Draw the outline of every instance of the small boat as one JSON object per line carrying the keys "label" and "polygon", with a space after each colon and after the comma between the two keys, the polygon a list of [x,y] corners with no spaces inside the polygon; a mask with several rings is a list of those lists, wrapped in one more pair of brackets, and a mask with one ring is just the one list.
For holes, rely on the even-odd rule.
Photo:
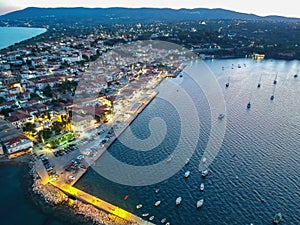
{"label": "small boat", "polygon": [[190,173],[190,171],[186,171],[184,175],[185,178],[189,177]]}
{"label": "small boat", "polygon": [[197,202],[196,206],[197,204],[197,208],[203,207],[202,206],[204,202],[204,200],[202,199],[198,201]]}
{"label": "small boat", "polygon": [[203,157],[202,162],[205,163],[207,159],[205,158],[207,157]]}
{"label": "small boat", "polygon": [[138,204],[137,206],[136,204],[136,209],[138,209],[142,208],[142,204]]}
{"label": "small boat", "polygon": [[176,200],[176,205],[179,205],[181,203],[182,199],[182,197],[178,197]]}
{"label": "small boat", "polygon": [[201,183],[200,187],[200,191],[204,191],[204,183]]}
{"label": "small boat", "polygon": [[270,100],[274,100],[274,96],[273,94],[270,98]]}
{"label": "small boat", "polygon": [[156,207],[160,205],[161,201],[156,201],[155,204]]}
{"label": "small boat", "polygon": [[188,164],[190,159],[188,157],[185,162],[185,166],[186,165]]}
{"label": "small boat", "polygon": [[157,188],[155,189],[155,193],[157,193],[161,190],[158,188]]}
{"label": "small boat", "polygon": [[172,160],[173,156],[171,154],[170,156],[166,161],[166,162],[170,162]]}
{"label": "small boat", "polygon": [[247,109],[250,109],[251,107],[251,105],[250,100],[247,105]]}
{"label": "small boat", "polygon": [[277,213],[277,215],[276,213],[273,219],[273,223],[275,224],[279,224],[279,223],[282,219],[282,214],[281,213]]}
{"label": "small boat", "polygon": [[161,223],[165,223],[166,222],[166,218],[163,218],[161,221]]}
{"label": "small boat", "polygon": [[218,119],[220,119],[220,120],[224,118],[225,116],[225,114],[221,113],[220,115],[219,113]]}
{"label": "small boat", "polygon": [[150,216],[152,217],[149,217],[149,219],[151,222],[154,218],[154,216]]}
{"label": "small boat", "polygon": [[129,196],[127,195],[125,195],[124,198],[124,200],[127,200]]}
{"label": "small boat", "polygon": [[206,177],[208,174],[208,170],[206,169],[202,171],[202,177]]}
{"label": "small boat", "polygon": [[261,74],[258,85],[257,84],[257,88],[260,88],[261,86],[261,82],[262,74]]}
{"label": "small boat", "polygon": [[166,225],[170,225],[170,222],[167,222]]}
{"label": "small boat", "polygon": [[298,69],[296,74],[294,74],[294,78],[297,78],[298,77],[298,73],[299,71]]}
{"label": "small boat", "polygon": [[142,216],[145,217],[149,216],[149,213],[143,213]]}

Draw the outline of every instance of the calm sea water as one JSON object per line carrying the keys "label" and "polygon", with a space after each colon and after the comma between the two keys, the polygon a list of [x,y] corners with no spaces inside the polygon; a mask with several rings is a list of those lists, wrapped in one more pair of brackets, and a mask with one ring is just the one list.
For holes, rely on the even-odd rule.
{"label": "calm sea water", "polygon": [[[300,225],[300,106],[300,78],[292,77],[300,67],[300,61],[266,60],[262,62],[258,62],[247,59],[234,59],[232,60],[215,60],[206,62],[216,77],[222,89],[227,106],[226,117],[227,121],[225,137],[220,152],[210,166],[210,173],[204,180],[198,170],[199,162],[207,143],[211,126],[211,122],[209,104],[204,94],[189,76],[184,75],[182,85],[193,99],[198,111],[200,122],[200,133],[197,148],[189,163],[173,176],[165,181],[150,186],[136,187],[128,186],[115,183],[101,176],[91,168],[77,183],[77,187],[141,216],[144,212],[155,216],[153,222],[159,224],[161,219],[165,217],[171,224],[178,225],[203,224],[209,225],[222,224],[272,224],[272,219],[275,213],[280,212],[285,216],[282,224]],[[166,159],[172,152],[178,142],[181,127],[179,115],[173,106],[157,96],[130,126],[136,136],[142,139],[147,138],[150,134],[148,126],[150,120],[155,117],[161,117],[167,125],[168,129],[167,135],[159,146],[148,152],[135,152],[117,140],[108,151],[118,159],[131,165],[150,165]],[[196,209],[196,201],[203,198],[205,203],[201,209]],[[182,196],[183,200],[180,206],[175,207],[175,200],[178,196]],[[191,170],[191,176],[186,179],[182,176],[186,170]],[[197,72],[199,64],[195,63],[190,66],[192,71]],[[206,183],[204,192],[199,191],[200,182]],[[252,105],[250,110],[245,109],[250,98]],[[274,89],[273,81],[278,72],[276,89]],[[161,205],[155,208],[154,204],[157,200],[161,200]],[[143,208],[136,210],[136,204],[143,203]],[[230,87],[224,87],[230,76]],[[106,152],[99,160],[100,164],[106,157]],[[256,87],[261,76],[261,89]],[[275,94],[275,100],[270,100],[271,94]],[[129,196],[128,200],[123,200],[125,194]],[[188,108],[185,113],[190,113]],[[153,190],[161,190],[157,193]]]}
{"label": "calm sea water", "polygon": [[46,29],[42,28],[34,28],[14,27],[0,27],[0,49],[2,49],[14,44],[31,38],[46,32]]}
{"label": "calm sea water", "polygon": [[2,225],[18,225],[22,224],[27,225],[67,225],[55,219],[52,214],[45,214],[36,207],[33,203],[27,196],[26,184],[24,186],[23,180],[28,178],[28,175],[24,177],[27,170],[25,166],[0,165],[0,185],[1,189],[0,194],[0,199],[1,203],[0,210],[1,219],[0,220]]}

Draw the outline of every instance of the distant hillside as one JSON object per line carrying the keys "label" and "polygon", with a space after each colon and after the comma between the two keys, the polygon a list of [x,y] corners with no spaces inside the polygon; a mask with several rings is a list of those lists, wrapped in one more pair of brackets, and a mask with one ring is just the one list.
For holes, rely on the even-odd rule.
{"label": "distant hillside", "polygon": [[199,20],[218,19],[222,20],[227,19],[258,20],[293,22],[300,22],[300,18],[291,18],[276,16],[261,17],[253,14],[247,14],[221,9],[206,9],[202,8],[194,9],[179,9],[179,10],[164,8],[162,9],[156,8],[80,8],[35,8],[33,7],[13,12],[0,16],[0,22],[25,21],[38,25],[46,22],[71,24],[76,23],[108,24],[123,23],[135,23],[139,22],[143,23],[158,22],[174,22],[192,20]]}

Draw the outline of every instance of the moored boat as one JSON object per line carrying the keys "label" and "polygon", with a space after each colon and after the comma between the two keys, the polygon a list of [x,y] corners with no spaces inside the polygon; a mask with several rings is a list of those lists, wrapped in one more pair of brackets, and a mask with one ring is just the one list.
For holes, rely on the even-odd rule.
{"label": "moored boat", "polygon": [[149,217],[149,219],[151,222],[154,218],[154,216],[150,216],[152,217]]}
{"label": "moored boat", "polygon": [[185,178],[189,177],[190,173],[190,171],[186,171],[184,175]]}
{"label": "moored boat", "polygon": [[247,105],[247,109],[250,109],[251,107],[251,102],[249,101]]}
{"label": "moored boat", "polygon": [[201,183],[200,186],[200,191],[204,191],[204,183]]}
{"label": "moored boat", "polygon": [[163,218],[161,221],[161,223],[165,223],[166,222],[166,218]]}
{"label": "moored boat", "polygon": [[159,206],[161,202],[160,200],[155,202],[155,206]]}
{"label": "moored boat", "polygon": [[276,213],[273,219],[273,223],[275,224],[279,224],[279,223],[282,219],[282,214],[281,213],[277,213],[277,215]]}
{"label": "moored boat", "polygon": [[149,216],[149,213],[143,213],[142,216],[145,217]]}
{"label": "moored boat", "polygon": [[224,118],[225,116],[225,114],[221,113],[220,115],[219,113],[218,119],[220,119],[220,120]]}
{"label": "moored boat", "polygon": [[206,169],[202,171],[202,177],[206,177],[208,174],[208,170]]}
{"label": "moored boat", "polygon": [[142,204],[138,204],[137,206],[136,204],[136,209],[138,209],[142,208]]}
{"label": "moored boat", "polygon": [[176,205],[177,205],[181,204],[182,198],[183,197],[178,197],[176,200]]}
{"label": "moored boat", "polygon": [[202,199],[198,201],[197,202],[196,206],[197,204],[197,208],[203,207],[202,206],[204,202],[204,200]]}

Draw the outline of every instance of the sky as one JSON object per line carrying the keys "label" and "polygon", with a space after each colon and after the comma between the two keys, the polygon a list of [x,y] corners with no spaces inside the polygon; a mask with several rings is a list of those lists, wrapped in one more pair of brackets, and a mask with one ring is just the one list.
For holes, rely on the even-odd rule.
{"label": "sky", "polygon": [[256,14],[262,16],[273,15],[277,15],[291,17],[300,17],[299,8],[295,4],[295,0],[274,1],[268,0],[0,0],[0,15],[6,14],[6,13],[28,7],[87,7],[91,8],[98,7],[104,8],[109,7],[122,7],[137,8],[141,7],[162,8],[172,8],[176,9],[183,8],[222,8],[240,12]]}

